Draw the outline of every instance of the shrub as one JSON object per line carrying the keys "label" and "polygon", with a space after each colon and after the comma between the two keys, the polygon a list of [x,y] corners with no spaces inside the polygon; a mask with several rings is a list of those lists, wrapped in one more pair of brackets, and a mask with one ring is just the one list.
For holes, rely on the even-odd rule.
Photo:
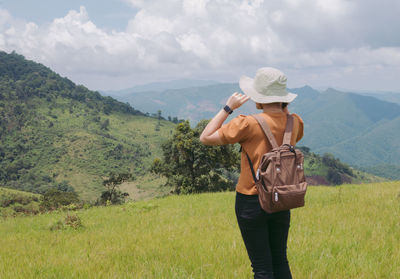
{"label": "shrub", "polygon": [[63,219],[65,220],[59,220],[49,226],[49,228],[51,231],[68,229],[68,228],[77,229],[83,227],[82,222],[79,216],[77,215],[71,215],[67,214],[67,216]]}
{"label": "shrub", "polygon": [[331,168],[328,170],[327,179],[328,181],[335,185],[343,184],[342,183],[342,178],[340,174],[337,170]]}
{"label": "shrub", "polygon": [[67,214],[66,218],[65,216],[65,225],[70,227],[74,229],[76,229],[80,227],[82,227],[82,223],[80,217],[77,215],[70,215]]}
{"label": "shrub", "polygon": [[73,192],[63,192],[59,190],[53,188],[48,190],[43,194],[40,204],[40,207],[41,211],[52,210],[54,210],[66,205],[79,202],[79,199],[77,193]]}

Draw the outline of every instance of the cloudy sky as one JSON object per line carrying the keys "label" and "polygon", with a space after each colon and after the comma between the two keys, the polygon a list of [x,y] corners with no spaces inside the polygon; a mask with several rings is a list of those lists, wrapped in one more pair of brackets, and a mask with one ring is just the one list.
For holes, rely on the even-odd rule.
{"label": "cloudy sky", "polygon": [[51,0],[0,0],[0,49],[10,53],[12,49],[28,58],[44,64],[62,75],[93,90],[122,89],[149,82],[177,79],[207,79],[220,81],[237,82],[242,74],[253,76],[259,67],[270,66],[278,68],[288,75],[288,87],[297,87],[307,84],[318,88],[331,87],[355,90],[400,91],[400,37],[399,33],[400,19],[400,1],[396,0],[175,0],[71,0],[67,1]]}

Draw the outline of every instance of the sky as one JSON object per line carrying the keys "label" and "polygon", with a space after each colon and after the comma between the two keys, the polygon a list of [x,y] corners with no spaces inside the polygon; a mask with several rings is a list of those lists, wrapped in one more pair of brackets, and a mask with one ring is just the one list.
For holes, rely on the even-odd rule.
{"label": "sky", "polygon": [[292,88],[307,85],[318,88],[332,87],[358,91],[400,91],[400,37],[399,33],[400,19],[400,1],[396,0],[171,0],[112,0],[108,1],[84,0],[59,1],[55,0],[0,0],[0,49],[9,53],[13,50],[27,58],[43,64],[78,84],[82,84],[93,90],[118,90],[146,83],[182,79],[200,79],[227,82],[237,82],[242,75],[253,77],[259,67],[276,67],[288,75],[288,87]]}

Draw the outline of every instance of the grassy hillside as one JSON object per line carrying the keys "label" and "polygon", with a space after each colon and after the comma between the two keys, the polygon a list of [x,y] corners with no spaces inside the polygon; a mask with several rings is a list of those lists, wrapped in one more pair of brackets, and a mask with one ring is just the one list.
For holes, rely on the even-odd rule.
{"label": "grassy hillside", "polygon": [[304,153],[304,169],[307,181],[309,185],[334,185],[346,183],[360,183],[383,182],[387,180],[381,176],[377,176],[367,172],[356,169],[342,162],[331,154],[325,154],[322,156],[312,152],[306,147],[299,146],[299,149]]}
{"label": "grassy hillside", "polygon": [[[135,116],[118,113],[107,115],[100,113],[95,115],[101,119],[98,123],[87,119],[90,114],[78,109],[71,113],[67,111],[62,112],[62,108],[56,108],[51,111],[58,119],[48,119],[55,124],[51,128],[35,125],[30,126],[26,125],[19,133],[6,137],[5,144],[9,146],[15,146],[21,142],[20,138],[25,139],[25,152],[14,159],[12,163],[7,164],[8,170],[14,166],[19,167],[18,162],[31,163],[27,168],[26,175],[22,175],[20,179],[15,182],[9,180],[8,187],[28,184],[31,176],[40,175],[52,177],[56,183],[67,181],[83,199],[92,200],[100,195],[102,188],[102,177],[106,176],[110,170],[121,172],[132,172],[138,179],[147,173],[147,168],[155,157],[159,157],[161,152],[160,147],[161,142],[167,138],[174,127],[173,123],[166,121],[160,121],[160,130],[156,132],[157,120],[142,116]],[[99,129],[100,123],[109,120],[108,130]],[[34,191],[35,189],[27,185],[24,190]],[[43,114],[46,115],[46,106],[43,106]],[[25,182],[16,183],[21,180]]]}
{"label": "grassy hillside", "polygon": [[36,194],[17,190],[0,187],[0,217],[15,216],[27,214],[37,214],[39,211],[40,194]]}
{"label": "grassy hillside", "polygon": [[[66,217],[65,213],[53,213],[31,217],[11,218],[0,221],[0,278],[191,278],[252,278],[250,263],[236,221],[234,210],[235,192],[223,192],[181,196],[173,196],[147,201],[134,202],[119,206],[92,208],[77,212],[83,225],[76,230],[71,227],[50,231],[50,227]],[[400,278],[400,261],[398,221],[400,217],[400,181],[379,184],[345,185],[337,187],[309,187],[304,208],[292,210],[292,219],[288,243],[288,256],[294,278]]]}
{"label": "grassy hillside", "polygon": [[128,184],[128,190],[133,194],[139,186],[152,188],[156,185],[147,178],[148,168],[155,157],[160,157],[160,143],[168,137],[175,125],[168,121],[148,117],[133,108],[110,97],[105,97],[82,86],[76,85],[69,80],[58,75],[45,66],[25,59],[20,55],[0,52],[0,184],[6,187],[39,193],[43,193],[47,188],[74,189],[84,200],[95,200],[103,189],[102,180],[110,171],[131,173],[138,179]]}

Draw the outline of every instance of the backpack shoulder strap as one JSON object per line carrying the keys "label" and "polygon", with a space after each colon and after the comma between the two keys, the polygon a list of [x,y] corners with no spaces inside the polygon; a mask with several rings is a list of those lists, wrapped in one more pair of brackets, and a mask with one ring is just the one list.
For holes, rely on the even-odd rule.
{"label": "backpack shoulder strap", "polygon": [[285,145],[285,144],[290,146],[291,136],[292,136],[293,122],[293,115],[289,114],[287,114],[287,122],[285,130],[285,132],[283,140],[283,145]]}
{"label": "backpack shoulder strap", "polygon": [[278,146],[274,137],[267,123],[264,118],[260,115],[252,115],[250,116],[254,117],[262,128],[272,147],[272,149],[278,148]]}
{"label": "backpack shoulder strap", "polygon": [[[243,148],[244,153],[246,154],[247,158],[251,171],[254,181],[255,183],[257,180],[256,175],[254,169],[254,167],[249,156],[245,150]],[[242,150],[242,145],[240,149]]]}

